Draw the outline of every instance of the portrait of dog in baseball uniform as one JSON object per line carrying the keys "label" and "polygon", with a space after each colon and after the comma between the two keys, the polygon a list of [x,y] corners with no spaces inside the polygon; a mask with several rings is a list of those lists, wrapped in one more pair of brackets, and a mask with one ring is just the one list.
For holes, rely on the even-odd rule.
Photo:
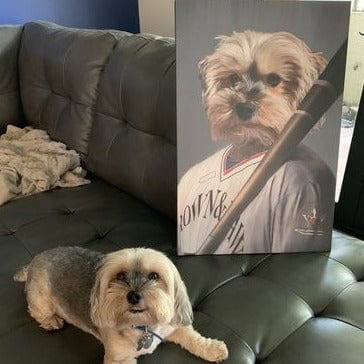
{"label": "portrait of dog in baseball uniform", "polygon": [[[200,249],[209,233],[219,222],[240,191],[280,136],[282,131],[310,89],[329,63],[322,51],[311,48],[307,41],[287,30],[269,32],[252,29],[234,29],[230,33],[215,36],[215,44],[211,51],[200,58],[196,65],[201,85],[201,101],[209,127],[211,139],[215,142],[222,142],[226,145],[189,168],[180,178],[178,188],[178,249],[180,254],[201,254]],[[214,254],[273,253],[308,251],[325,251],[330,250],[335,190],[335,174],[317,152],[302,143],[291,151],[288,158],[268,180],[258,194],[229,227]],[[311,132],[319,134],[322,126],[327,122],[324,115],[315,124]]]}

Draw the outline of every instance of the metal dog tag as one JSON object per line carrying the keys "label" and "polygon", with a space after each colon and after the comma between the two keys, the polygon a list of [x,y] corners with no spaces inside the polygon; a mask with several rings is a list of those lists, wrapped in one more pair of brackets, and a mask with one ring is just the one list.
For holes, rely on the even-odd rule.
{"label": "metal dog tag", "polygon": [[139,351],[142,349],[148,349],[152,345],[153,339],[153,335],[151,334],[152,333],[144,332],[140,338],[139,338],[137,347],[137,351]]}

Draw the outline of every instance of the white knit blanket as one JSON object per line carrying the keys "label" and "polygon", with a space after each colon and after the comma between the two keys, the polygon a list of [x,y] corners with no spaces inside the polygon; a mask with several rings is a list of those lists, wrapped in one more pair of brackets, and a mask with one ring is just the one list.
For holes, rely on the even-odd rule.
{"label": "white knit blanket", "polygon": [[22,129],[11,125],[9,125],[5,134],[0,137],[0,205],[10,200],[21,197],[52,189],[56,187],[71,187],[78,186],[90,183],[90,181],[84,178],[85,172],[80,165],[80,158],[76,151],[72,150],[67,150],[66,146],[62,143],[52,141],[45,131],[27,127]]}

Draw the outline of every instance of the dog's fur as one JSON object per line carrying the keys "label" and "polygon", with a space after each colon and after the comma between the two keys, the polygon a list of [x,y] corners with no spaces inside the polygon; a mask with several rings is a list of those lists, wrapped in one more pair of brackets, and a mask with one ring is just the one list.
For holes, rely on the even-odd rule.
{"label": "dog's fur", "polygon": [[104,344],[105,351],[104,364],[127,364],[136,363],[136,358],[140,355],[153,352],[161,340],[154,336],[151,347],[137,350],[138,343],[143,333],[132,326],[137,325],[144,325],[164,339],[178,344],[193,354],[211,362],[221,361],[227,358],[228,352],[225,344],[221,341],[202,337],[192,326],[192,309],[185,286],[174,264],[163,254],[152,249],[138,248],[125,249],[105,255],[77,247],[64,247],[46,251],[36,256],[29,265],[18,272],[13,278],[17,281],[24,281],[30,315],[46,330],[60,329],[66,321],[95,336]]}
{"label": "dog's fur", "polygon": [[233,145],[232,153],[238,161],[269,148],[274,142],[306,93],[326,66],[327,62],[321,53],[313,53],[304,42],[288,32],[262,33],[248,30],[240,33],[236,32],[229,36],[218,36],[219,43],[214,52],[200,61],[199,66],[203,90],[203,99],[213,139],[228,141]]}

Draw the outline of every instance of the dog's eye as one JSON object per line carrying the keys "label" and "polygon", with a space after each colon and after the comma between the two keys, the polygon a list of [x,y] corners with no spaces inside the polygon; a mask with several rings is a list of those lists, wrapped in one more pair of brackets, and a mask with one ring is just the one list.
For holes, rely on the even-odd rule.
{"label": "dog's eye", "polygon": [[281,77],[277,74],[273,73],[269,73],[271,74],[268,74],[266,80],[268,84],[272,87],[276,87],[281,81]]}
{"label": "dog's eye", "polygon": [[154,272],[150,272],[152,273],[149,273],[148,278],[150,280],[158,280],[159,278],[159,277],[158,273]]}
{"label": "dog's eye", "polygon": [[124,282],[128,281],[127,280],[127,273],[124,271],[120,272],[119,272],[116,277],[117,279],[118,280]]}
{"label": "dog's eye", "polygon": [[240,80],[240,78],[238,74],[234,73],[235,74],[231,74],[229,77],[229,82],[232,86],[233,85],[237,84]]}

